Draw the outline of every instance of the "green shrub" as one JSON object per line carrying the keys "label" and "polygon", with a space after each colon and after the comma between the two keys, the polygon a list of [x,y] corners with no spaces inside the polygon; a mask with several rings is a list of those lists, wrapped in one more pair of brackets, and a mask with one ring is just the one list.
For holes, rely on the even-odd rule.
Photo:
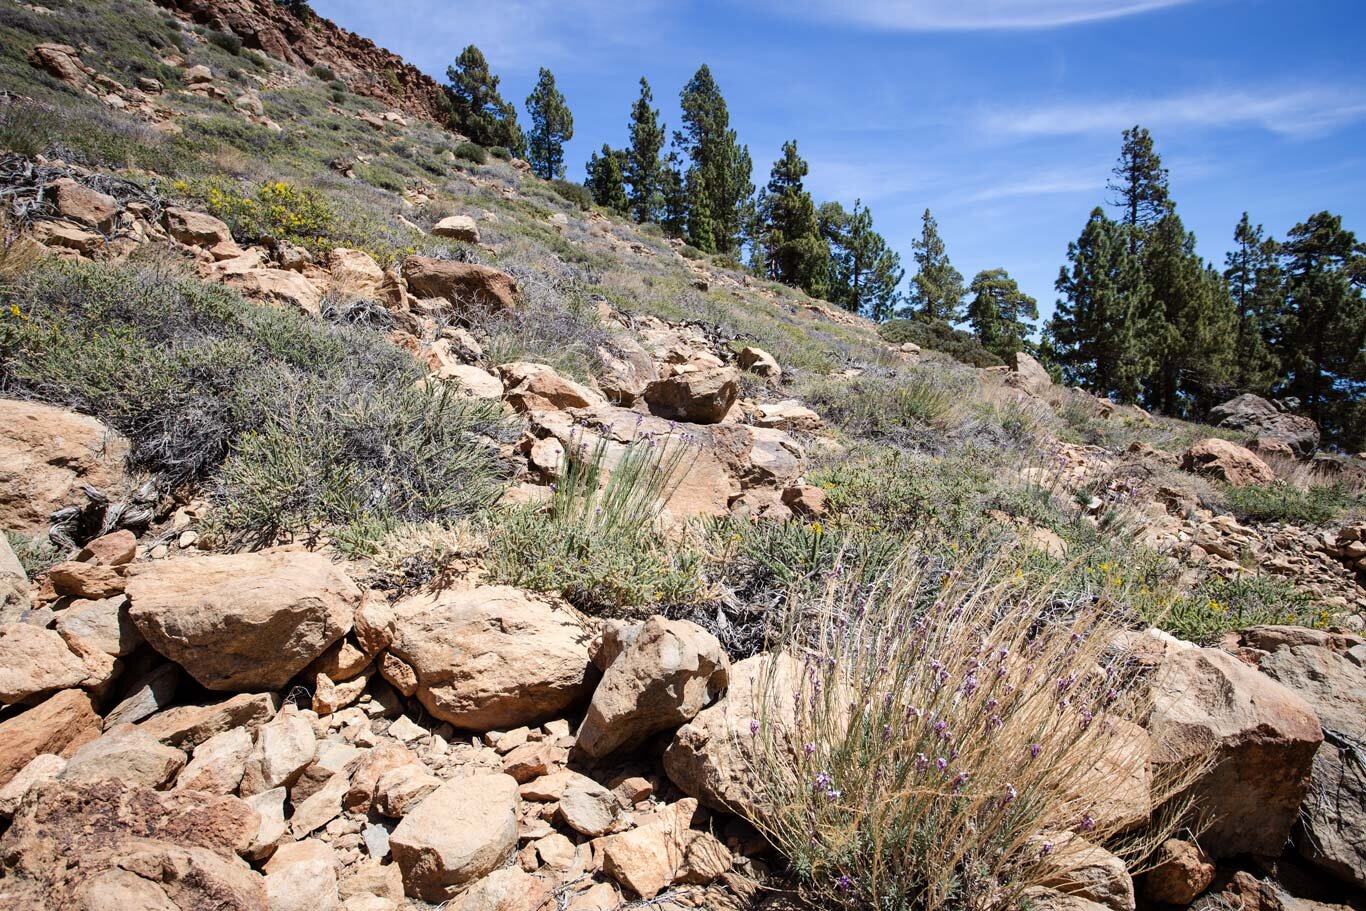
{"label": "green shrub", "polygon": [[1339,614],[1300,591],[1287,581],[1274,577],[1248,574],[1226,579],[1216,576],[1205,579],[1189,594],[1177,597],[1167,604],[1158,604],[1148,609],[1144,619],[1186,640],[1204,644],[1214,644],[1226,633],[1263,625],[1289,625],[1322,629],[1339,621]]}
{"label": "green shrub", "polygon": [[495,146],[488,149],[489,154],[495,158],[504,161],[510,161],[513,157],[511,152],[507,148],[500,146]]}
{"label": "green shrub", "polygon": [[34,578],[62,560],[68,552],[48,539],[47,535],[26,536],[10,531],[3,531],[15,556],[30,579]]}
{"label": "green shrub", "polygon": [[1301,489],[1281,480],[1268,484],[1254,484],[1228,488],[1224,497],[1232,512],[1242,521],[1291,523],[1313,525],[1330,522],[1349,510],[1363,505],[1366,501],[1360,492],[1349,485],[1341,482],[1325,485],[1317,484]]}
{"label": "green shrub", "polygon": [[210,30],[206,37],[208,42],[234,55],[240,54],[243,48],[242,39],[236,35],[215,30]]}
{"label": "green shrub", "polygon": [[907,319],[893,319],[879,326],[879,334],[889,343],[898,345],[911,342],[923,348],[948,354],[957,360],[975,367],[999,366],[1004,362],[997,356],[983,347],[973,334],[955,328],[941,320],[927,320],[918,317]]}
{"label": "green shrub", "polygon": [[475,143],[466,141],[458,144],[455,148],[453,153],[456,159],[470,162],[481,166],[487,162],[487,152],[484,147]]}
{"label": "green shrub", "polygon": [[948,373],[930,369],[916,369],[894,377],[818,378],[802,386],[801,396],[808,405],[852,437],[871,440],[902,440],[943,419],[964,395],[964,386]]}
{"label": "green shrub", "polygon": [[573,204],[581,211],[588,211],[592,205],[592,196],[587,187],[579,183],[560,179],[549,181],[550,188],[561,198]]}
{"label": "green shrub", "polygon": [[328,82],[328,87],[331,91],[334,97],[337,96],[346,97],[349,93],[349,89],[345,83],[339,80],[333,79]]}
{"label": "green shrub", "polygon": [[610,455],[612,464],[608,475],[609,444],[603,437],[593,447],[571,440],[549,509],[531,506],[511,511],[493,532],[488,562],[490,577],[536,591],[558,591],[579,608],[594,615],[645,617],[668,606],[696,602],[703,594],[699,555],[666,539],[658,526],[660,511],[685,474],[689,451],[679,439],[668,437],[641,439]]}
{"label": "green shrub", "polygon": [[688,244],[683,244],[678,248],[678,252],[684,257],[691,260],[701,260],[707,255],[699,249]]}
{"label": "green shrub", "polygon": [[315,190],[299,187],[283,181],[266,182],[250,194],[244,193],[231,182],[220,178],[189,182],[176,182],[172,188],[177,194],[199,200],[212,215],[226,222],[237,240],[246,243],[256,243],[267,237],[298,244],[316,252],[325,251],[337,227],[337,217],[329,201]]}
{"label": "green shrub", "polygon": [[317,65],[310,68],[310,72],[313,77],[324,82],[331,82],[336,79],[335,73],[331,68],[324,65]]}

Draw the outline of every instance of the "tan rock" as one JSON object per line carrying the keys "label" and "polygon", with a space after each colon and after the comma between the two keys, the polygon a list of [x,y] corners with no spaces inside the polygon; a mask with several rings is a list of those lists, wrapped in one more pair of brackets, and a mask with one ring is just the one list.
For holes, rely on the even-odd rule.
{"label": "tan rock", "polygon": [[216,734],[235,727],[244,727],[253,732],[274,715],[279,706],[279,698],[273,693],[241,694],[230,699],[212,704],[175,706],[152,716],[137,726],[166,744],[184,749],[193,749]]}
{"label": "tan rock", "polygon": [[1214,879],[1216,868],[1196,844],[1178,839],[1168,839],[1159,847],[1150,861],[1151,866],[1140,880],[1141,894],[1149,901],[1182,906],[1187,905],[1207,889]]}
{"label": "tan rock", "polygon": [[721,421],[734,403],[738,394],[738,376],[734,368],[721,367],[668,377],[653,382],[646,389],[644,397],[652,412],[665,418],[702,424],[711,424]]}
{"label": "tan rock", "polygon": [[1077,773],[1069,778],[1067,792],[1102,829],[1119,833],[1129,833],[1147,826],[1152,812],[1152,740],[1147,731],[1135,723],[1116,716],[1104,715],[1099,719],[1107,733],[1097,752],[1093,743],[1086,749],[1090,769],[1077,768]]}
{"label": "tan rock", "polygon": [[114,657],[124,657],[132,653],[142,642],[142,638],[127,615],[127,597],[119,596],[97,600],[78,600],[59,613],[55,624],[58,632],[73,650],[93,649]]}
{"label": "tan rock", "polygon": [[517,867],[507,867],[492,872],[463,891],[445,906],[450,911],[548,911],[556,906],[550,883]]}
{"label": "tan rock", "polygon": [[1052,379],[1047,371],[1036,359],[1024,352],[1017,352],[1012,371],[1006,378],[1006,384],[1035,396],[1044,395],[1053,384]]}
{"label": "tan rock", "polygon": [[658,379],[658,369],[654,358],[633,339],[627,336],[611,339],[607,345],[599,347],[598,352],[602,367],[596,379],[599,389],[615,405],[630,406],[642,397],[648,385]]}
{"label": "tan rock", "polygon": [[68,505],[84,505],[87,501],[80,489],[88,485],[112,496],[120,493],[126,482],[124,463],[130,448],[126,440],[94,418],[39,403],[0,399],[0,526],[8,531],[30,535],[47,532],[51,514]]}
{"label": "tan rock", "polygon": [[467,215],[451,215],[442,219],[433,227],[432,232],[433,236],[449,238],[472,244],[478,244],[481,240],[478,226],[474,219]]}
{"label": "tan rock", "polygon": [[344,799],[348,792],[349,784],[344,775],[334,775],[318,790],[302,801],[294,802],[294,812],[290,820],[290,830],[296,840],[301,839],[330,822],[342,813]]}
{"label": "tan rock", "polygon": [[129,575],[130,616],[146,640],[210,690],[278,689],[349,630],[361,591],[322,554],[278,551],[159,561],[135,565]]}
{"label": "tan rock", "polygon": [[47,752],[36,756],[0,789],[0,818],[10,819],[16,811],[21,801],[31,788],[43,782],[55,780],[65,768],[67,759]]}
{"label": "tan rock", "polygon": [[332,846],[320,841],[311,839],[280,846],[265,865],[265,884],[270,911],[336,911],[340,905],[336,872],[341,864]]}
{"label": "tan rock", "polygon": [[605,399],[598,393],[562,376],[549,365],[525,362],[514,362],[501,365],[497,368],[502,379],[507,401],[518,411],[540,411],[601,406],[606,404]]}
{"label": "tan rock", "polygon": [[7,784],[38,755],[51,754],[68,757],[82,745],[101,736],[101,723],[91,696],[82,690],[62,690],[41,703],[0,723],[0,787]]}
{"label": "tan rock", "polygon": [[364,754],[349,777],[350,785],[344,804],[355,812],[366,812],[371,808],[376,796],[380,779],[389,771],[407,765],[415,765],[424,770],[425,766],[405,744],[391,742],[375,747]]}
{"label": "tan rock", "polygon": [[391,651],[413,668],[419,681],[416,696],[433,716],[457,726],[479,730],[510,727],[555,717],[588,696],[588,635],[578,617],[564,604],[507,587],[483,587],[472,590],[417,594],[394,605],[397,628]]}
{"label": "tan rock", "polygon": [[292,786],[316,755],[317,741],[312,726],[302,713],[288,707],[257,730],[255,746],[245,764],[241,781],[242,795],[248,796],[276,788]]}
{"label": "tan rock", "polygon": [[96,676],[79,655],[72,652],[61,636],[57,632],[26,623],[12,623],[0,627],[0,703],[9,704],[26,701],[58,690],[91,684]]}
{"label": "tan rock", "polygon": [[206,214],[178,207],[167,207],[163,214],[163,225],[168,233],[176,240],[189,246],[198,246],[207,249],[222,244],[233,244],[233,239],[229,227],[222,221]]}
{"label": "tan rock", "polygon": [[1106,907],[1079,895],[1069,895],[1054,889],[1037,886],[1033,886],[1024,890],[1019,906],[1035,911],[1102,911]]}
{"label": "tan rock", "polygon": [[358,895],[367,894],[397,902],[402,901],[404,897],[403,883],[401,872],[397,866],[392,864],[384,865],[377,862],[370,862],[352,869],[350,873],[339,882],[339,894],[343,901]]}
{"label": "tan rock", "polygon": [[496,377],[481,368],[470,365],[452,364],[443,367],[435,374],[439,379],[457,383],[463,392],[474,398],[494,399],[502,397],[504,390],[503,383]]}
{"label": "tan rock", "polygon": [[500,775],[476,775],[448,780],[406,816],[390,836],[392,854],[403,875],[406,895],[440,903],[451,898],[457,888],[497,869],[511,856],[517,844],[517,785],[510,777]]}
{"label": "tan rock", "polygon": [[1214,764],[1193,786],[1191,793],[1215,820],[1200,836],[1201,846],[1216,858],[1246,853],[1278,855],[1286,843],[1308,788],[1312,759],[1324,736],[1313,709],[1294,693],[1221,650],[1189,647],[1169,649],[1153,679],[1154,705],[1149,730],[1153,738],[1153,762],[1158,769],[1213,754]]}
{"label": "tan rock", "polygon": [[328,252],[328,268],[334,287],[345,295],[375,299],[381,298],[380,288],[385,284],[386,278],[383,270],[367,252],[345,248],[334,248]]}
{"label": "tan rock", "polygon": [[824,426],[824,422],[818,413],[795,400],[784,400],[779,402],[760,405],[754,420],[755,426],[793,432],[813,433]]}
{"label": "tan rock", "polygon": [[275,789],[247,797],[245,801],[259,816],[259,824],[255,834],[248,847],[241,852],[242,856],[253,861],[261,861],[270,856],[284,842],[289,831],[284,812],[287,793],[285,787]]}
{"label": "tan rock", "polygon": [[385,649],[392,642],[394,630],[394,618],[391,608],[384,600],[376,598],[365,598],[355,614],[353,633],[364,654],[373,656]]}
{"label": "tan rock", "polygon": [[460,311],[499,310],[511,310],[516,308],[519,291],[515,280],[507,274],[487,266],[413,256],[409,256],[403,262],[402,273],[411,293],[418,298],[441,298]]}
{"label": "tan rock", "polygon": [[[320,740],[314,758],[291,787],[290,792],[294,800],[301,801],[315,793],[335,775],[345,776],[349,782],[352,775],[360,766],[368,754],[352,744],[337,740]],[[369,800],[368,796],[364,804],[368,808]]]}
{"label": "tan rock", "polygon": [[113,780],[154,789],[167,788],[187,762],[184,751],[164,745],[146,733],[129,724],[104,733],[101,737],[84,744],[72,753],[60,776],[62,781],[81,782]]}
{"label": "tan rock", "polygon": [[176,783],[177,788],[206,791],[217,794],[235,794],[243,776],[244,768],[253,746],[251,733],[243,728],[233,728],[212,737],[194,749],[192,758],[177,778]]}
{"label": "tan rock", "polygon": [[423,765],[416,763],[408,763],[387,771],[379,777],[376,785],[373,805],[376,811],[391,818],[402,818],[442,784],[442,780],[434,775]]}
{"label": "tan rock", "polygon": [[1046,869],[1039,885],[1088,900],[1116,911],[1135,911],[1134,884],[1122,860],[1104,849],[1070,833],[1063,833],[1047,841],[1052,845],[1052,851],[1045,860]]}
{"label": "tan rock", "polygon": [[381,658],[380,665],[380,675],[406,698],[410,698],[417,692],[418,682],[416,672],[411,665],[396,656],[391,652],[385,652]]}
{"label": "tan rock", "polygon": [[42,43],[35,46],[29,53],[27,59],[34,66],[45,71],[60,81],[78,89],[84,88],[93,76],[95,72],[82,62],[76,48],[66,45],[51,43]]}
{"label": "tan rock", "polygon": [[604,673],[578,733],[576,747],[590,757],[602,758],[618,750],[634,748],[654,733],[676,728],[693,718],[722,694],[728,681],[729,661],[717,638],[690,621],[671,621],[658,616],[649,618]]}
{"label": "tan rock", "polygon": [[114,197],[84,186],[70,178],[61,178],[48,185],[44,190],[50,196],[58,214],[62,217],[107,232],[113,227],[113,221],[119,210],[118,202]]}
{"label": "tan rock", "polygon": [[1272,483],[1276,478],[1274,471],[1249,450],[1234,443],[1217,438],[1210,438],[1195,443],[1183,453],[1181,467],[1185,470],[1222,480],[1234,486]]}
{"label": "tan rock", "polygon": [[86,599],[100,599],[111,598],[123,594],[125,582],[121,571],[114,567],[72,561],[55,564],[48,571],[47,576],[57,594],[68,597]]}
{"label": "tan rock", "polygon": [[620,805],[614,793],[599,783],[581,774],[571,773],[559,798],[559,814],[568,827],[581,834],[591,837],[603,836],[613,828]]}
{"label": "tan rock", "polygon": [[355,703],[365,693],[371,677],[370,672],[338,684],[325,674],[318,673],[315,679],[315,686],[311,702],[312,710],[320,716],[331,715]]}

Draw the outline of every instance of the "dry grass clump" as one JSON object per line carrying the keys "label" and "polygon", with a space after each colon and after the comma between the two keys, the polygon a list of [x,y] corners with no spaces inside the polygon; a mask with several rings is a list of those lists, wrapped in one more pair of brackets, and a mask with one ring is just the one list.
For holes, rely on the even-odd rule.
{"label": "dry grass clump", "polygon": [[[1012,907],[1023,890],[1057,871],[1053,852],[1071,831],[1112,848],[1122,822],[1106,809],[1111,784],[1079,789],[1089,770],[1132,749],[1130,719],[1142,716],[1143,690],[1135,668],[1110,646],[1118,629],[1102,601],[1069,602],[1056,597],[1052,585],[998,560],[971,574],[918,553],[909,553],[871,589],[836,574],[819,605],[789,609],[778,638],[802,666],[792,717],[763,717],[750,726],[761,747],[753,773],[768,810],[757,822],[790,861],[804,885],[821,906],[904,911],[919,909]],[[784,705],[777,674],[759,684],[758,705]]]}

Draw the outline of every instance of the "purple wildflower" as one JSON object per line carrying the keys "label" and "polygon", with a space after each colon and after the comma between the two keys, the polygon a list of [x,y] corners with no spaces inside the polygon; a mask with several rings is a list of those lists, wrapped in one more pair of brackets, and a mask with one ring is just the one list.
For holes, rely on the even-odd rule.
{"label": "purple wildflower", "polygon": [[1084,815],[1078,824],[1078,828],[1084,832],[1089,832],[1095,829],[1096,823],[1094,819],[1089,815]]}
{"label": "purple wildflower", "polygon": [[757,735],[760,729],[760,723],[756,720],[751,720],[749,727],[750,731],[752,737]]}
{"label": "purple wildflower", "polygon": [[1042,751],[1042,745],[1038,743],[1034,743],[1029,746],[1029,751],[1031,758],[1038,758]]}

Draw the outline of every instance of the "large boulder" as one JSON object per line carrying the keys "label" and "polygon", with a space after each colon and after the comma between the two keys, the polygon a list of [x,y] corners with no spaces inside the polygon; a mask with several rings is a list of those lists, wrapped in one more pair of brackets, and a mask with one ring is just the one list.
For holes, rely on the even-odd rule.
{"label": "large boulder", "polygon": [[525,362],[514,362],[501,365],[497,368],[506,391],[505,395],[510,404],[520,412],[592,407],[607,404],[601,395],[561,375],[553,368],[544,364]]}
{"label": "large boulder", "polygon": [[0,399],[0,529],[31,535],[47,531],[52,513],[69,505],[87,503],[82,487],[92,487],[115,496],[126,483],[125,462],[130,446],[123,437],[93,417],[34,402]]}
{"label": "large boulder", "polygon": [[1248,449],[1235,443],[1217,438],[1209,438],[1195,443],[1182,454],[1181,466],[1184,470],[1215,478],[1234,486],[1272,483],[1276,478],[1274,471]]}
{"label": "large boulder", "polygon": [[764,811],[762,796],[755,782],[757,765],[765,760],[765,749],[792,750],[794,746],[787,742],[786,719],[792,719],[801,679],[801,664],[785,653],[757,655],[734,664],[730,670],[728,691],[723,699],[702,711],[676,733],[662,760],[667,774],[679,789],[714,809],[732,812],[750,819],[761,819]]}
{"label": "large boulder", "polygon": [[1052,379],[1048,372],[1036,359],[1024,352],[1016,352],[1013,370],[1006,377],[1006,384],[1035,396],[1044,395],[1053,384]]}
{"label": "large boulder", "polygon": [[1279,855],[1292,831],[1308,788],[1313,757],[1323,739],[1318,716],[1305,701],[1285,687],[1224,651],[1171,643],[1153,677],[1154,704],[1148,731],[1152,734],[1155,775],[1178,764],[1213,760],[1189,790],[1201,809],[1213,819],[1200,838],[1200,845],[1215,858],[1245,853]]}
{"label": "large boulder", "polygon": [[20,804],[11,827],[0,840],[0,903],[9,908],[41,908],[104,911],[119,909],[265,911],[267,904],[263,880],[237,855],[249,846],[260,824],[256,812],[238,798],[195,791],[161,792],[115,780],[85,781],[56,780],[37,784]]}
{"label": "large boulder", "polygon": [[413,256],[409,256],[403,261],[402,274],[410,291],[415,297],[427,299],[444,299],[459,311],[511,310],[516,308],[519,291],[516,281],[509,275],[491,267],[475,264]]}
{"label": "large boulder", "polygon": [[222,221],[207,214],[179,207],[167,207],[162,214],[163,225],[172,238],[188,246],[197,246],[211,249],[217,247],[234,245],[230,228]]}
{"label": "large boulder", "polygon": [[106,231],[112,229],[114,219],[119,210],[118,202],[114,197],[85,186],[70,178],[62,178],[48,185],[45,189],[50,196],[58,215],[84,225]]}
{"label": "large boulder", "polygon": [[480,241],[480,232],[477,224],[471,216],[465,215],[452,215],[441,219],[432,229],[433,236],[448,238],[477,245]]}
{"label": "large boulder", "polygon": [[250,691],[279,689],[349,630],[362,593],[346,575],[321,554],[277,551],[142,563],[133,567],[128,579],[129,615],[145,639],[158,651],[180,665],[203,686],[213,690]]}
{"label": "large boulder", "polygon": [[101,732],[101,721],[91,696],[83,690],[72,689],[58,692],[40,704],[0,723],[0,786],[5,785],[39,754],[53,754],[68,757],[80,746],[99,737]]}
{"label": "large boulder", "polygon": [[1208,422],[1216,426],[1245,432],[1285,443],[1296,455],[1306,458],[1314,453],[1320,443],[1320,430],[1312,419],[1286,411],[1277,404],[1250,393],[1246,393],[1211,409]]}
{"label": "large boulder", "polygon": [[385,273],[372,256],[364,251],[345,248],[335,248],[328,252],[328,268],[333,284],[337,290],[347,295],[372,299],[381,299],[381,289],[386,281]]}
{"label": "large boulder", "polygon": [[1366,888],[1366,767],[1359,752],[1366,741],[1366,667],[1343,652],[1317,645],[1298,645],[1276,649],[1261,660],[1261,670],[1297,694],[1314,708],[1324,729],[1324,742],[1314,757],[1310,787],[1301,812],[1301,831],[1295,840],[1300,854],[1322,870],[1359,888]]}
{"label": "large boulder", "polygon": [[722,420],[735,402],[738,392],[738,373],[732,367],[718,367],[665,377],[649,384],[645,390],[644,397],[652,412],[664,418],[701,424],[713,424]]}
{"label": "large boulder", "polygon": [[406,895],[436,904],[451,899],[460,886],[484,876],[502,866],[516,848],[518,835],[517,816],[519,801],[516,781],[503,774],[481,774],[451,779],[432,792],[398,824],[390,836],[390,850],[402,873]]}
{"label": "large boulder", "polygon": [[11,623],[0,627],[0,705],[24,702],[57,690],[103,682],[97,669],[70,649],[59,633],[27,623]]}
{"label": "large boulder", "polygon": [[717,638],[694,623],[655,616],[646,621],[608,667],[596,690],[576,739],[576,747],[591,757],[602,758],[617,750],[636,747],[652,734],[681,726],[713,702],[726,686],[730,664]]}
{"label": "large boulder", "polygon": [[564,603],[501,585],[470,590],[417,594],[394,605],[396,628],[390,651],[413,668],[417,678],[416,697],[432,715],[459,727],[476,730],[505,729],[557,717],[589,696],[589,633],[580,618]]}
{"label": "large boulder", "polygon": [[112,780],[158,789],[167,787],[186,764],[186,754],[179,749],[165,745],[145,732],[131,725],[124,725],[106,732],[100,737],[83,745],[75,751],[59,777],[63,780],[74,781]]}

